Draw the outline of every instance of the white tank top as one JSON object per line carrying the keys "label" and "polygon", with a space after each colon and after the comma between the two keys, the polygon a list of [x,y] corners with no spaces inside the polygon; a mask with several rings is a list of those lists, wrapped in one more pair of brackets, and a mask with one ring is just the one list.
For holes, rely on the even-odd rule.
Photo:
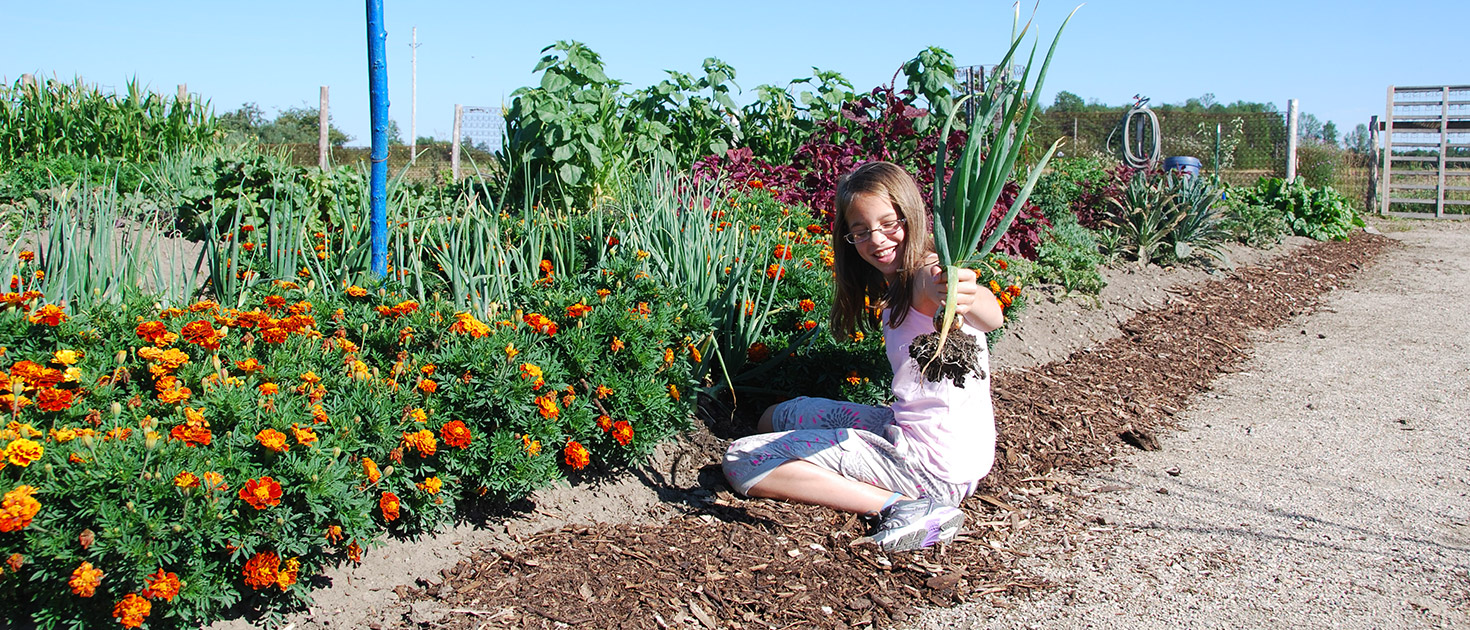
{"label": "white tank top", "polygon": [[884,323],[885,347],[894,376],[892,384],[894,399],[892,406],[896,427],[907,447],[934,476],[952,483],[965,483],[979,480],[987,474],[994,462],[996,435],[991,396],[988,348],[984,333],[964,323],[963,330],[978,339],[978,363],[985,378],[967,375],[964,387],[956,387],[953,381],[947,378],[938,383],[929,382],[921,373],[919,363],[909,356],[910,344],[918,336],[936,331],[931,317],[911,308],[899,328],[889,328],[885,312]]}

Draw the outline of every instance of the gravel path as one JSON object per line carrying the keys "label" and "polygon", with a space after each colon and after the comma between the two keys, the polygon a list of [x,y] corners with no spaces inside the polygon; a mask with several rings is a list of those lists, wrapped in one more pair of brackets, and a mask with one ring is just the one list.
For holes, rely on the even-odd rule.
{"label": "gravel path", "polygon": [[1161,436],[1162,450],[1136,453],[1116,468],[1075,477],[1053,472],[1055,492],[1039,492],[1027,501],[1030,524],[1010,541],[1017,577],[1048,579],[1053,586],[1021,599],[998,596],[952,609],[927,611],[912,628],[1233,628],[1266,627],[1343,628],[1470,628],[1470,335],[1470,224],[1380,224],[1401,244],[1327,300],[1323,308],[1259,340],[1245,371],[1220,378],[1214,389],[1176,417],[1177,431]]}

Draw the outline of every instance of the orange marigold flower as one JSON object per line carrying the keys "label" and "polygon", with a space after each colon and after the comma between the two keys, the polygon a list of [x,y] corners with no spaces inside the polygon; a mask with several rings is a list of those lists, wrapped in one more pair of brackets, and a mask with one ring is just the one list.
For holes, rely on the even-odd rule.
{"label": "orange marigold flower", "polygon": [[632,439],[634,435],[633,427],[626,421],[620,420],[613,424],[612,431],[612,435],[620,445],[626,446]]}
{"label": "orange marigold flower", "polygon": [[371,458],[363,457],[361,462],[364,472],[370,483],[376,484],[381,479],[381,474],[377,465]]}
{"label": "orange marigold flower", "polygon": [[778,263],[773,263],[768,266],[766,273],[769,279],[780,279],[784,274],[785,270],[783,266]]}
{"label": "orange marigold flower", "polygon": [[263,370],[265,367],[252,357],[242,361],[236,361],[234,364],[237,368],[244,372],[251,373]]}
{"label": "orange marigold flower", "polygon": [[568,443],[564,450],[565,462],[574,469],[580,470],[590,463],[590,453],[585,447],[573,439]]}
{"label": "orange marigold flower", "polygon": [[314,423],[321,424],[329,422],[329,418],[325,411],[323,406],[319,404],[314,404],[311,409],[312,418]]}
{"label": "orange marigold flower", "polygon": [[612,388],[601,384],[596,389],[596,396],[599,400],[604,399],[611,395],[613,392]]}
{"label": "orange marigold flower", "polygon": [[566,307],[566,316],[573,318],[580,317],[586,314],[593,309],[589,306],[580,301],[577,303]]}
{"label": "orange marigold flower", "polygon": [[12,553],[6,561],[9,567],[14,571],[18,572],[23,567],[25,560],[24,556],[18,553]]}
{"label": "orange marigold flower", "polygon": [[196,487],[200,485],[200,481],[198,477],[191,472],[187,471],[183,471],[174,477],[173,484],[182,489],[187,489]]}
{"label": "orange marigold flower", "polygon": [[523,447],[529,457],[535,457],[540,454],[542,446],[540,441],[533,439],[528,435],[522,435]]}
{"label": "orange marigold flower", "polygon": [[862,379],[855,370],[849,372],[845,379],[849,384],[854,385],[859,385],[862,383]]}
{"label": "orange marigold flower", "polygon": [[538,313],[528,313],[523,316],[523,321],[533,329],[549,336],[554,336],[558,331],[557,325],[547,317]]}
{"label": "orange marigold flower", "polygon": [[1008,263],[1003,259],[997,259],[996,262],[1000,270],[1008,270]]}
{"label": "orange marigold flower", "polygon": [[73,593],[80,597],[92,597],[104,574],[101,570],[94,568],[90,562],[83,561],[72,573],[68,585]]}
{"label": "orange marigold flower", "polygon": [[19,260],[26,262],[34,261],[35,256],[35,252],[30,250],[24,250],[18,253]]}
{"label": "orange marigold flower", "polygon": [[26,467],[43,456],[45,450],[40,443],[26,438],[18,438],[11,441],[4,451],[4,455],[11,465],[22,467]]}
{"label": "orange marigold flower", "polygon": [[674,351],[670,348],[665,349],[663,356],[663,363],[666,365],[671,365],[675,358]]}
{"label": "orange marigold flower", "polygon": [[258,432],[255,437],[257,441],[268,449],[275,452],[285,452],[290,449],[287,443],[285,434],[272,428],[265,428]]}
{"label": "orange marigold flower", "polygon": [[184,424],[173,427],[170,432],[170,437],[184,442],[186,446],[192,447],[197,446],[209,446],[212,440],[212,433],[209,428],[209,423],[203,416],[203,409],[186,408],[184,411],[186,420]]}
{"label": "orange marigold flower", "polygon": [[228,487],[224,482],[223,476],[216,472],[208,471],[203,474],[202,478],[210,491],[227,491]]}
{"label": "orange marigold flower", "polygon": [[345,291],[347,295],[354,297],[363,297],[369,293],[365,288],[355,285],[347,287]]}
{"label": "orange marigold flower", "polygon": [[264,476],[258,479],[247,480],[239,492],[239,497],[257,510],[263,510],[269,507],[279,505],[282,494],[282,490],[280,484],[269,476]]}
{"label": "orange marigold flower", "polygon": [[511,344],[507,344],[504,349],[507,359],[513,359],[520,352]]}
{"label": "orange marigold flower", "polygon": [[425,479],[423,482],[416,484],[416,487],[432,495],[438,493],[442,487],[442,480],[436,476],[432,476]]}
{"label": "orange marigold flower", "polygon": [[536,398],[535,403],[538,411],[545,419],[555,419],[559,414],[559,410],[557,406],[555,392],[549,392]]}
{"label": "orange marigold flower", "polygon": [[67,316],[64,312],[63,307],[55,304],[49,304],[42,307],[27,317],[32,324],[40,324],[54,327],[67,320]]}
{"label": "orange marigold flower", "polygon": [[541,272],[550,275],[553,271],[553,264],[551,260],[543,259],[539,264],[539,268]]}
{"label": "orange marigold flower", "polygon": [[698,347],[693,344],[687,344],[687,349],[693,362],[697,364],[702,362],[702,354],[698,348]]}
{"label": "orange marigold flower", "polygon": [[360,564],[362,556],[362,547],[354,540],[349,542],[346,551],[349,561]]}
{"label": "orange marigold flower", "polygon": [[756,342],[750,346],[747,352],[747,358],[752,362],[761,363],[770,357],[770,350],[768,346],[762,342]]}
{"label": "orange marigold flower", "polygon": [[427,421],[427,413],[421,408],[414,408],[408,411],[407,417],[417,423],[423,423]]}
{"label": "orange marigold flower", "polygon": [[181,585],[179,578],[175,573],[166,572],[161,568],[145,578],[146,587],[142,592],[143,596],[152,599],[162,599],[170,602],[179,593]]}
{"label": "orange marigold flower", "polygon": [[34,486],[22,485],[6,493],[0,505],[0,532],[6,533],[18,531],[28,526],[41,508],[40,504],[33,496],[37,490]]}
{"label": "orange marigold flower", "polygon": [[625,346],[624,342],[615,336],[609,346],[611,351],[615,353],[621,351]]}
{"label": "orange marigold flower", "polygon": [[271,295],[265,297],[263,302],[266,307],[274,309],[282,308],[286,306],[286,301],[284,297],[277,295]]}
{"label": "orange marigold flower", "polygon": [[123,628],[136,628],[142,625],[151,612],[152,603],[137,594],[130,593],[115,604],[112,614]]}
{"label": "orange marigold flower", "polygon": [[803,330],[810,330],[816,328],[818,324],[813,320],[804,320],[797,325]]}
{"label": "orange marigold flower", "polygon": [[673,384],[669,384],[668,389],[670,397],[677,401],[681,399],[681,394],[677,387]]}
{"label": "orange marigold flower", "polygon": [[289,587],[295,584],[299,575],[300,562],[298,558],[294,557],[284,561],[278,570],[276,576],[276,586],[283,592],[287,591]]}
{"label": "orange marigold flower", "polygon": [[437,448],[437,441],[432,431],[424,429],[414,432],[404,432],[402,438],[402,442],[407,449],[413,451],[417,451],[420,455],[425,457],[435,455]]}
{"label": "orange marigold flower", "polygon": [[428,379],[420,379],[416,387],[425,394],[431,394],[435,392],[438,386],[436,382]]}
{"label": "orange marigold flower", "polygon": [[267,343],[279,345],[285,343],[289,335],[287,331],[279,327],[270,327],[261,330],[261,337]]}
{"label": "orange marigold flower", "polygon": [[318,441],[318,437],[313,428],[306,427],[304,428],[293,423],[291,428],[295,440],[302,445],[308,445]]}
{"label": "orange marigold flower", "polygon": [[611,291],[605,288],[599,288],[596,292],[600,300],[605,300],[610,295]]}
{"label": "orange marigold flower", "polygon": [[456,322],[449,327],[450,332],[469,335],[473,338],[482,338],[487,336],[492,332],[490,327],[477,319],[471,313],[457,313],[454,315]]}
{"label": "orange marigold flower", "polygon": [[340,525],[331,525],[326,528],[325,538],[329,543],[336,544],[343,538],[343,531]]}
{"label": "orange marigold flower", "polygon": [[613,426],[613,422],[609,416],[604,414],[599,416],[596,421],[598,428],[605,432],[610,430]]}
{"label": "orange marigold flower", "polygon": [[791,249],[787,245],[779,244],[774,247],[773,256],[779,260],[788,260],[792,259],[793,253]]}
{"label": "orange marigold flower", "polygon": [[386,491],[382,493],[379,504],[383,517],[386,521],[390,522],[399,518],[400,514],[400,501],[396,494]]}
{"label": "orange marigold flower", "polygon": [[258,552],[246,562],[243,572],[246,584],[256,590],[267,588],[276,584],[280,563],[279,557],[273,552]]}
{"label": "orange marigold flower", "polygon": [[263,383],[257,387],[260,394],[264,396],[272,396],[277,394],[279,390],[278,385],[274,383]]}
{"label": "orange marigold flower", "polygon": [[455,420],[444,424],[440,431],[440,435],[446,445],[461,449],[466,448],[472,443],[472,436],[470,431],[462,421]]}
{"label": "orange marigold flower", "polygon": [[104,441],[124,441],[130,438],[132,432],[132,428],[120,427],[114,427],[107,432],[103,437]]}
{"label": "orange marigold flower", "polygon": [[1021,288],[1016,285],[1010,285],[1006,287],[1006,292],[1015,297],[1019,296],[1021,292]]}
{"label": "orange marigold flower", "polygon": [[813,300],[809,299],[801,299],[798,304],[799,309],[804,312],[812,312],[815,308],[815,304]]}

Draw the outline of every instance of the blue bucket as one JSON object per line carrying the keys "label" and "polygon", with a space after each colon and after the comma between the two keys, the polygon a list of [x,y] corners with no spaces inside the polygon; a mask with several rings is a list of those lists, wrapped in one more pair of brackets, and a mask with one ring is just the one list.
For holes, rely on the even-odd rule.
{"label": "blue bucket", "polygon": [[1199,175],[1202,165],[1200,160],[1194,157],[1182,156],[1172,156],[1164,159],[1162,164],[1165,171],[1179,170],[1185,175]]}

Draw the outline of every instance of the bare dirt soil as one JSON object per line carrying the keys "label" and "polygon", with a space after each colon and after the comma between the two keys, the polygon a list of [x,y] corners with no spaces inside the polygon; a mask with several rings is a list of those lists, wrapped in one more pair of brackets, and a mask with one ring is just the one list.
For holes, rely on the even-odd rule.
{"label": "bare dirt soil", "polygon": [[[1118,464],[1124,455],[1176,439],[1158,430],[1184,421],[1221,376],[1241,369],[1264,334],[1302,317],[1387,248],[1391,240],[1362,232],[1346,243],[1291,243],[1268,255],[1237,249],[1237,270],[1211,278],[1196,270],[1112,271],[1109,288],[1091,308],[1078,312],[1076,300],[1040,301],[997,347],[995,389],[1001,438],[997,468],[967,504],[967,532],[944,549],[887,555],[849,544],[864,531],[857,518],[814,508],[732,496],[717,468],[726,441],[701,430],[672,445],[636,474],[589,487],[557,488],[539,493],[504,515],[490,515],[421,541],[394,541],[358,565],[323,575],[316,606],[291,618],[294,627],[629,627],[783,628],[788,627],[977,627],[990,625],[1003,610],[1062,605],[1046,598],[1079,592],[1076,577],[1092,573],[1067,563],[1048,564],[1032,549],[1061,558],[1052,544],[1071,551],[1119,530],[1120,517],[1083,502],[1091,496],[1120,497],[1138,482],[1107,483],[1082,476],[1093,466]],[[1013,627],[1056,627],[1059,617],[1012,617]],[[1343,337],[1338,343],[1376,352],[1375,336]],[[1217,562],[1200,551],[1189,562]],[[1444,474],[1464,480],[1465,465]],[[245,625],[239,621],[216,624],[217,629]],[[1451,587],[1439,601],[1455,602]]]}
{"label": "bare dirt soil", "polygon": [[1346,280],[1314,313],[1253,337],[1252,357],[1175,417],[1173,430],[1160,436],[1161,450],[1130,454],[1119,465],[1080,474],[1053,472],[1051,481],[1023,484],[1020,490],[1036,493],[1023,510],[1030,525],[1005,543],[1019,553],[1010,559],[1011,570],[1053,585],[1022,598],[987,597],[953,609],[928,611],[908,628],[943,628],[1470,628],[1470,315],[1470,223],[1379,223],[1399,244],[1368,270]]}

